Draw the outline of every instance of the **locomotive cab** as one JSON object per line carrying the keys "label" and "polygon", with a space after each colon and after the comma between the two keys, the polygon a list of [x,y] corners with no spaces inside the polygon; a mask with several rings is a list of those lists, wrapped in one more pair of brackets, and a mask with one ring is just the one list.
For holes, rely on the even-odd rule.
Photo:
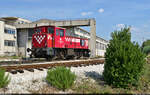
{"label": "locomotive cab", "polygon": [[[51,48],[55,48],[53,47],[58,48],[64,48],[65,44],[64,46],[65,40],[65,29],[57,27],[51,26],[47,26],[43,27],[39,27],[35,28],[35,33],[33,37],[34,37],[33,40],[34,43],[32,44],[35,45],[35,46],[32,47],[37,47],[45,48],[43,47]],[[34,39],[37,40],[38,43],[36,44],[34,44],[36,41],[34,41]],[[43,42],[46,44],[42,44],[42,40]],[[37,46],[36,45],[39,45]]]}
{"label": "locomotive cab", "polygon": [[[31,56],[34,55],[35,57],[39,57],[54,56],[55,53],[54,48],[56,49],[59,48],[65,48],[65,29],[53,26],[43,26],[39,27],[36,27],[34,30],[34,34],[32,36],[32,51]],[[40,52],[41,53],[36,53],[36,52]],[[29,49],[26,51],[30,51]]]}

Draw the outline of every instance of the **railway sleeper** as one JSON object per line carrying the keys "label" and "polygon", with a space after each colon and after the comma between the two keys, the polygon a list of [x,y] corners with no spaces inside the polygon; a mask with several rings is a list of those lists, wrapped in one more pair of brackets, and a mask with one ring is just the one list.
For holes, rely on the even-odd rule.
{"label": "railway sleeper", "polygon": [[24,71],[20,69],[17,69],[19,70],[15,70],[20,73],[24,73]]}
{"label": "railway sleeper", "polygon": [[27,71],[34,72],[34,69],[26,69]]}
{"label": "railway sleeper", "polygon": [[95,64],[94,62],[94,65],[98,65],[97,61]]}
{"label": "railway sleeper", "polygon": [[80,67],[85,66],[87,65],[85,64],[79,64]]}
{"label": "railway sleeper", "polygon": [[46,67],[48,68],[44,68],[47,69],[52,69],[52,67]]}
{"label": "railway sleeper", "polygon": [[95,65],[98,65],[100,63],[95,63]]}
{"label": "railway sleeper", "polygon": [[71,67],[71,65],[65,65],[65,67]]}
{"label": "railway sleeper", "polygon": [[8,71],[13,74],[17,74],[17,71],[15,70],[11,70],[13,71]]}
{"label": "railway sleeper", "polygon": [[73,65],[73,67],[78,67],[80,65]]}
{"label": "railway sleeper", "polygon": [[88,65],[86,64],[81,64],[81,66],[85,66],[84,67]]}
{"label": "railway sleeper", "polygon": [[44,70],[41,68],[36,68],[37,70],[42,71]]}

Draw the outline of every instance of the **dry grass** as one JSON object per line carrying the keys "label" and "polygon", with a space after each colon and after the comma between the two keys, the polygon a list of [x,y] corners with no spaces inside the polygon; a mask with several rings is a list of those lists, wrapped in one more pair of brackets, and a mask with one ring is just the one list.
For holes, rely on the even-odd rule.
{"label": "dry grass", "polygon": [[127,88],[129,89],[117,88],[116,88],[112,86],[107,85],[104,81],[103,79],[99,79],[95,80],[95,82],[90,81],[90,79],[84,79],[80,82],[75,84],[71,89],[76,93],[82,93],[80,94],[89,93],[87,94],[91,93],[89,94],[93,93],[97,93],[108,94],[106,93],[113,94],[137,94],[146,93],[146,94],[150,93],[150,64],[146,64],[145,66],[145,70],[141,78],[140,77],[139,85],[140,86],[136,87],[131,86]]}
{"label": "dry grass", "polygon": [[[107,85],[104,81],[103,78],[97,79],[95,79],[91,77],[89,77],[85,79],[81,79],[80,82],[77,78],[77,80],[73,86],[68,90],[64,92],[65,91],[60,91],[60,90],[47,84],[41,87],[40,88],[38,91],[33,91],[35,90],[30,91],[31,93],[36,94],[65,94],[71,93],[76,94],[94,94],[92,93],[97,94],[133,94],[150,93],[150,64],[146,64],[145,67],[145,71],[142,76],[140,80],[139,86],[137,87],[132,87],[132,86],[127,89],[119,88],[115,88],[112,86]],[[37,81],[32,81],[35,82]]]}

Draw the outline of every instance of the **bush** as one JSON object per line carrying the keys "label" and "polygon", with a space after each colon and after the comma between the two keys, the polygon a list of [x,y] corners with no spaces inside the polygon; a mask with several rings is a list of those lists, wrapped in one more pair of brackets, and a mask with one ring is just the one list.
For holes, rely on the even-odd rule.
{"label": "bush", "polygon": [[0,88],[2,88],[6,87],[9,83],[10,81],[9,74],[5,75],[5,70],[1,68],[0,69]]}
{"label": "bush", "polygon": [[48,70],[46,79],[47,81],[47,82],[56,87],[63,90],[70,88],[73,84],[76,78],[75,74],[70,71],[71,70],[64,67],[55,67],[57,68]]}
{"label": "bush", "polygon": [[146,54],[149,54],[150,52],[150,46],[146,46],[143,48],[143,52]]}
{"label": "bush", "polygon": [[144,48],[146,46],[150,46],[150,40],[147,40],[142,43],[142,48]]}
{"label": "bush", "polygon": [[104,73],[103,71],[104,80],[110,85],[114,85],[112,86],[118,87],[127,88],[127,87],[132,85],[133,86],[137,86],[138,81],[142,73],[144,65],[146,61],[145,60],[145,56],[142,52],[138,44],[132,43],[131,41],[131,37],[130,28],[125,28],[118,31],[116,31],[111,34],[112,38],[110,41],[110,45],[109,43],[107,50],[106,48],[105,59],[106,63],[104,66]]}

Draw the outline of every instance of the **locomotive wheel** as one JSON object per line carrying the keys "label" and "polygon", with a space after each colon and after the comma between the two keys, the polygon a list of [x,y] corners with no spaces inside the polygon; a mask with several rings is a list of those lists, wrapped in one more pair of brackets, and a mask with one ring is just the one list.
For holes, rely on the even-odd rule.
{"label": "locomotive wheel", "polygon": [[53,59],[51,60],[55,60],[59,57],[55,56],[51,58]]}
{"label": "locomotive wheel", "polygon": [[30,58],[32,58],[32,54],[30,54]]}
{"label": "locomotive wheel", "polygon": [[51,56],[47,56],[46,59],[48,61],[52,61],[52,60]]}
{"label": "locomotive wheel", "polygon": [[60,52],[60,55],[61,59],[65,59],[63,52]]}
{"label": "locomotive wheel", "polygon": [[78,59],[78,56],[76,54],[73,59]]}

